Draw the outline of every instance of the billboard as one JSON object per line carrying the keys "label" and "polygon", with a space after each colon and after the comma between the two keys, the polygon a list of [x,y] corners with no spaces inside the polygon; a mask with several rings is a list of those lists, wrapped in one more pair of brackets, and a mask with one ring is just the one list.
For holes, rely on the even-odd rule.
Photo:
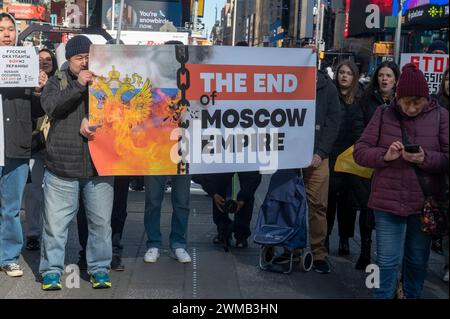
{"label": "billboard", "polygon": [[14,14],[15,18],[19,20],[32,20],[49,21],[49,15],[45,7],[46,6],[21,3],[12,3],[7,6],[7,12]]}
{"label": "billboard", "polygon": [[347,36],[354,36],[368,33],[377,32],[385,27],[385,17],[392,16],[394,0],[346,0],[346,13],[349,16],[346,19],[348,27],[345,32]]}
{"label": "billboard", "polygon": [[442,19],[448,19],[449,15],[449,5],[447,0],[447,4],[437,5],[439,4],[427,4],[416,7],[408,8],[404,15],[405,20],[404,21],[404,25],[422,24],[426,24],[441,23]]}
{"label": "billboard", "polygon": [[[182,14],[181,5],[181,1],[177,0],[157,1],[125,0],[122,18],[122,30],[158,31],[166,22],[172,22],[176,27],[180,27]],[[119,18],[120,4],[120,0],[103,0],[102,11],[102,26],[109,30],[113,30],[117,29]]]}

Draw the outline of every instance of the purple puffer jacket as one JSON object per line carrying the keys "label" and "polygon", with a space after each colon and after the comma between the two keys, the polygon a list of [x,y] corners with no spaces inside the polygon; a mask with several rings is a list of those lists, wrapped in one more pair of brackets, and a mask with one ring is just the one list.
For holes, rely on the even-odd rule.
{"label": "purple puffer jacket", "polygon": [[[402,158],[386,163],[383,158],[389,147],[393,142],[398,141],[402,142],[401,128],[395,112],[400,112],[408,136],[409,143],[418,144],[425,150],[425,160],[419,167],[425,174],[433,192],[438,193],[441,187],[440,181],[449,159],[449,115],[447,110],[441,107],[433,99],[418,116],[411,118],[401,113],[394,99],[389,107],[385,109],[379,140],[377,144],[380,123],[381,107],[379,107],[360,138],[355,145],[354,152],[354,159],[360,165],[375,169],[368,206],[373,209],[391,213],[402,216],[420,213],[423,206],[424,196],[416,174],[411,163],[406,161]],[[437,123],[437,111],[440,111],[440,124]]]}

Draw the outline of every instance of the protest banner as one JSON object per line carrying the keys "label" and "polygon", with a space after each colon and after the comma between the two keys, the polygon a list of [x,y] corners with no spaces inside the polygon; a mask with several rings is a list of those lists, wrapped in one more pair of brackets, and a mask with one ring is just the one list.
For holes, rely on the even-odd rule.
{"label": "protest banner", "polygon": [[423,72],[426,79],[428,83],[429,89],[429,94],[437,94],[439,90],[440,85],[442,81],[442,77],[445,71],[449,66],[449,55],[435,54],[417,54],[410,53],[406,54],[401,54],[401,69],[405,65],[409,63],[413,63]]}
{"label": "protest banner", "polygon": [[0,48],[0,87],[38,87],[39,65],[39,61],[37,48],[33,47],[24,47],[2,46]]}
{"label": "protest banner", "polygon": [[315,117],[316,56],[310,49],[228,47],[211,47],[174,45],[156,46],[115,46],[93,45],[90,52],[90,70],[98,76],[89,88],[90,120],[91,128],[96,131],[94,140],[89,143],[90,151],[99,175],[152,175],[195,174],[246,171],[272,171],[277,169],[300,168],[309,166],[313,156]]}

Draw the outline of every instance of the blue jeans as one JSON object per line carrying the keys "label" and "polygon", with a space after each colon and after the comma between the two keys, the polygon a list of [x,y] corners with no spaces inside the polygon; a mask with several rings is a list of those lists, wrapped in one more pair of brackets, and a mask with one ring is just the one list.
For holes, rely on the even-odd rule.
{"label": "blue jeans", "polygon": [[377,264],[380,269],[380,288],[375,288],[373,292],[374,299],[392,299],[396,290],[398,274],[399,269],[402,265],[402,275],[403,289],[405,298],[409,298],[416,299],[421,297],[423,286],[426,276],[431,243],[431,237],[421,231],[420,214],[411,215],[407,217],[402,217],[389,213],[374,210],[377,248]]}
{"label": "blue jeans", "polygon": [[[171,249],[186,248],[186,242],[189,212],[190,192],[190,187],[191,177],[188,175],[175,175],[171,176],[172,198],[171,196],[173,211],[171,223],[170,245]],[[162,238],[160,230],[160,224],[161,208],[164,197],[165,186],[168,176],[145,176],[145,206],[144,223],[147,236],[147,248],[161,248],[162,242]]]}
{"label": "blue jeans", "polygon": [[40,271],[42,276],[52,273],[62,274],[64,270],[65,247],[67,242],[68,231],[69,225],[78,210],[80,191],[84,203],[88,225],[88,238],[86,254],[89,274],[94,274],[100,271],[109,272],[112,255],[111,232],[111,216],[113,200],[113,177],[95,177],[84,179],[76,179],[60,178],[46,170],[44,176],[44,208]]}
{"label": "blue jeans", "polygon": [[5,166],[0,166],[0,267],[12,263],[17,263],[20,255],[23,244],[23,237],[22,228],[20,220],[20,213],[23,191],[25,187],[28,175],[28,159],[19,159],[5,158]]}

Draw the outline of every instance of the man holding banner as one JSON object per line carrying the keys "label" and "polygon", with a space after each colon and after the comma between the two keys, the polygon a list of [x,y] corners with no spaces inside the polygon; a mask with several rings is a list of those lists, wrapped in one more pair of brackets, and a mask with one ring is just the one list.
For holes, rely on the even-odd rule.
{"label": "man holding banner", "polygon": [[[7,13],[0,13],[0,47],[7,47],[2,56],[0,72],[0,94],[1,98],[0,105],[1,119],[0,130],[4,131],[4,140],[1,141],[0,149],[0,267],[8,276],[18,277],[23,275],[23,271],[18,262],[23,243],[23,237],[20,219],[20,212],[23,191],[28,177],[28,163],[31,155],[32,111],[36,111],[36,117],[41,112],[39,99],[31,87],[37,86],[38,60],[33,48],[17,49],[16,44],[17,31],[14,18]],[[14,82],[18,79],[22,78],[25,73],[25,77],[34,75],[34,79],[26,88],[23,82]],[[34,71],[30,65],[24,65],[29,61],[35,62]],[[16,59],[19,54],[22,58]]]}
{"label": "man holding banner", "polygon": [[80,193],[83,200],[88,222],[89,235],[87,245],[87,261],[90,280],[94,289],[111,287],[109,273],[112,256],[111,227],[111,216],[113,200],[113,177],[98,176],[96,169],[91,160],[87,142],[95,137],[95,129],[88,124],[88,86],[95,76],[88,69],[90,41],[86,36],[75,36],[66,43],[66,58],[68,62],[68,69],[50,78],[41,96],[43,107],[50,119],[51,128],[47,140],[47,155],[46,162],[47,168],[44,178],[44,197],[45,209],[44,213],[40,269],[43,290],[58,290],[62,288],[60,277],[64,270],[64,260],[69,224],[78,210]]}

